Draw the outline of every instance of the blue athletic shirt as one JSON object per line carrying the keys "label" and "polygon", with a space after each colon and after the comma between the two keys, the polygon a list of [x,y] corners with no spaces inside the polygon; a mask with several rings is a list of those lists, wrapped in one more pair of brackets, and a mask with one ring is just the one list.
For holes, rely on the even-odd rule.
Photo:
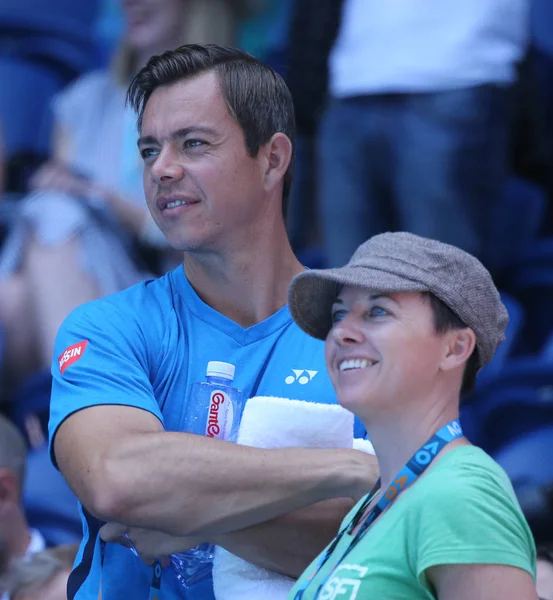
{"label": "blue athletic shirt", "polygon": [[[285,307],[261,323],[245,329],[205,304],[190,285],[181,266],[159,279],[146,281],[127,290],[79,307],[64,322],[57,337],[52,368],[53,384],[50,414],[50,450],[54,459],[52,442],[60,424],[73,413],[87,407],[105,404],[124,405],[146,410],[158,417],[167,430],[180,431],[184,406],[194,383],[205,380],[207,363],[212,360],[230,362],[236,366],[234,385],[245,392],[246,397],[257,395],[273,396],[325,403],[336,403],[335,395],[326,371],[322,342],[309,337],[298,328]],[[122,600],[148,600],[153,568],[146,566],[127,549],[115,544],[107,544],[102,562],[98,531],[102,524],[81,506],[84,536],[68,586],[68,600]],[[187,597],[191,600],[214,600],[212,586],[209,582],[191,590]],[[165,575],[162,579],[161,597],[157,600],[176,600]],[[363,437],[366,431],[356,420],[355,437]],[[100,579],[103,593],[99,597]]]}

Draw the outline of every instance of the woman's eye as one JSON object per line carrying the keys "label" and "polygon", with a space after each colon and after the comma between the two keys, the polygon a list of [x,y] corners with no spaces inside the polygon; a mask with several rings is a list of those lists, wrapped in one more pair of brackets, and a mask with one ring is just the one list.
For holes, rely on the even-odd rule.
{"label": "woman's eye", "polygon": [[332,313],[331,319],[332,317],[332,323],[334,324],[342,320],[346,314],[346,310],[337,310]]}
{"label": "woman's eye", "polygon": [[378,317],[385,316],[389,313],[386,310],[381,307],[377,306],[373,306],[370,310],[370,316],[373,317]]}

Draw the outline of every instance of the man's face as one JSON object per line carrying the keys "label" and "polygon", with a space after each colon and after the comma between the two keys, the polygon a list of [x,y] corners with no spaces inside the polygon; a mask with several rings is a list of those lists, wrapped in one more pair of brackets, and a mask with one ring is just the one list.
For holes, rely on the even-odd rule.
{"label": "man's face", "polygon": [[410,399],[431,392],[437,380],[447,341],[436,333],[431,306],[419,293],[402,293],[384,294],[352,286],[345,286],[339,295],[332,309],[333,326],[326,340],[326,355],[327,367],[341,405],[362,417],[401,404],[409,403]]}
{"label": "man's face", "polygon": [[149,99],[145,108],[139,146],[144,162],[144,187],[147,203],[155,221],[174,248],[184,251],[206,251],[229,247],[230,239],[239,240],[257,220],[262,218],[264,200],[261,152],[255,159],[248,155],[241,127],[230,115],[219,86],[217,75],[213,72],[207,72],[191,79],[156,89]]}

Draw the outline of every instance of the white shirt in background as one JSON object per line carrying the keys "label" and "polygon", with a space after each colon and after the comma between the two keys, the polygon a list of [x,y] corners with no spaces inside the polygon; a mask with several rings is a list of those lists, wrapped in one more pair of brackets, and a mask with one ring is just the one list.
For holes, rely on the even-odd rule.
{"label": "white shirt in background", "polygon": [[515,78],[515,65],[524,54],[529,36],[529,0],[344,0],[341,27],[329,60],[331,95],[338,97],[390,92],[427,92],[469,87],[485,83],[510,84]]}

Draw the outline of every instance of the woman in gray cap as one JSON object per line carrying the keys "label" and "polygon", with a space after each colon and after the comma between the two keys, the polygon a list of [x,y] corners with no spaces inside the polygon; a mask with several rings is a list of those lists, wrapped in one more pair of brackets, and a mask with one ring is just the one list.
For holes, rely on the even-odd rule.
{"label": "woman in gray cap", "polygon": [[506,600],[535,600],[535,544],[506,474],[484,451],[471,445],[463,436],[458,418],[460,394],[473,386],[477,371],[490,361],[505,332],[508,316],[488,271],[474,257],[454,247],[406,233],[384,233],[361,245],[345,268],[306,271],[291,283],[289,302],[294,319],[308,334],[326,341],[326,363],[340,403],[362,419],[377,455],[382,478],[372,491],[356,505],[344,521],[336,538],[306,570],[291,592],[289,600],[373,599]]}

